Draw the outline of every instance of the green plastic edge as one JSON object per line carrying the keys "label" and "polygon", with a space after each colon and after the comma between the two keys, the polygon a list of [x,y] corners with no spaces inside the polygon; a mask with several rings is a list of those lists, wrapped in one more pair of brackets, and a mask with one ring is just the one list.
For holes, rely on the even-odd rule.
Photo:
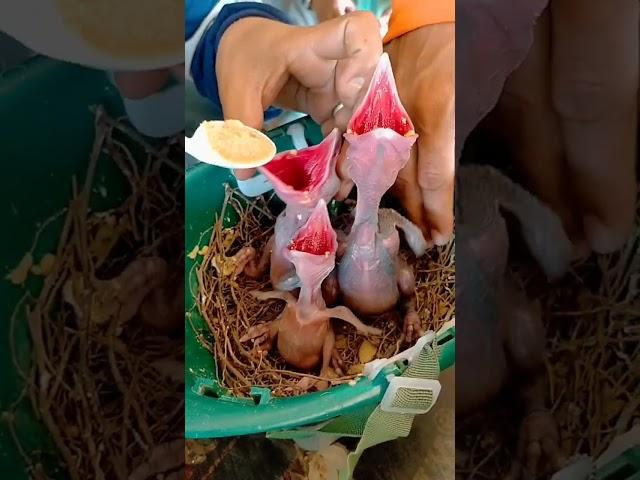
{"label": "green plastic edge", "polygon": [[[9,318],[25,289],[36,295],[42,287],[42,279],[30,277],[24,287],[17,287],[4,280],[4,275],[15,266],[30,247],[38,224],[67,205],[71,195],[71,176],[76,174],[79,184],[83,181],[93,140],[93,114],[89,110],[88,105],[104,105],[111,115],[120,116],[124,112],[119,95],[103,72],[36,56],[0,74],[0,124],[0,152],[6,181],[0,191],[0,217],[5,225],[11,225],[10,234],[3,236],[2,277],[0,281],[0,310],[5,321],[0,333],[0,344],[8,346],[0,349],[0,365],[4,366],[0,391],[0,411],[8,409],[15,400],[22,386],[22,379],[18,376],[12,363],[9,348]],[[15,430],[26,452],[41,461],[53,478],[65,478],[65,471],[59,466],[58,455],[46,429],[35,415],[28,400],[22,400],[15,411]],[[110,192],[107,199],[96,191],[91,200],[92,209],[100,210],[111,207],[122,201],[128,185],[115,166],[101,161],[96,172],[96,187],[103,186]],[[0,469],[5,477],[18,480],[28,478],[25,461],[16,459],[20,457],[5,423],[0,421]],[[19,363],[26,370],[31,360],[31,342],[25,318],[18,316],[15,335]],[[55,250],[64,217],[60,217],[43,231],[34,254],[37,261],[42,254]]]}
{"label": "green plastic edge", "polygon": [[[372,381],[363,377],[354,385],[340,385],[323,392],[317,392],[292,398],[268,398],[266,389],[252,389],[253,399],[229,397],[218,387],[213,356],[198,343],[194,330],[207,336],[207,330],[203,320],[197,311],[193,295],[189,294],[185,296],[186,325],[185,404],[185,438],[215,438],[278,431],[318,423],[335,417],[372,408],[380,402],[388,384],[383,374]],[[186,172],[185,249],[190,252],[196,245],[203,246],[209,243],[210,233],[202,235],[214,222],[224,199],[224,183],[235,186],[235,180],[228,170],[204,164],[196,164]],[[454,364],[455,358],[455,329],[450,329],[443,334],[440,362],[443,370]],[[187,258],[185,265],[185,292],[197,291],[197,282],[193,268],[201,261]],[[293,148],[290,138],[285,134],[288,124],[268,133],[274,141],[279,151]],[[317,143],[323,138],[317,125],[306,117],[295,122],[302,122],[305,128],[305,135],[310,144]],[[234,223],[233,218],[224,221]]]}

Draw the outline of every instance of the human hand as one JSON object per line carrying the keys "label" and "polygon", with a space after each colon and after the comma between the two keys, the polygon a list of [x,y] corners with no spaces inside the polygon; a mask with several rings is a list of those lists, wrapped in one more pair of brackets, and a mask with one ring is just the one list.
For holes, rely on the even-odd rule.
{"label": "human hand", "polygon": [[338,17],[356,10],[356,6],[352,0],[311,0],[311,8],[315,13],[319,23]]}
{"label": "human hand", "polygon": [[613,4],[594,1],[580,3],[576,0],[552,0],[548,11],[538,21],[534,35],[534,43],[526,59],[507,81],[500,102],[488,123],[489,127],[504,138],[528,188],[557,212],[577,248],[577,255],[593,251],[607,253],[618,250],[629,237],[633,228],[637,186],[635,165],[636,157],[638,70],[638,2],[634,0],[618,0]]}
{"label": "human hand", "polygon": [[[240,120],[247,125],[258,129],[262,127],[264,109],[270,105],[307,113],[320,125],[325,134],[335,127],[344,130],[355,106],[365,92],[382,52],[382,43],[376,18],[368,12],[354,12],[312,27],[299,27],[261,18],[245,18],[233,24],[224,34],[219,46],[216,63],[216,71],[224,118]],[[252,177],[256,170],[235,170],[236,177],[242,180]],[[248,38],[260,39],[254,42],[247,42]]]}
{"label": "human hand", "polygon": [[442,245],[448,242],[453,230],[453,201],[455,166],[454,149],[455,113],[455,24],[448,23],[425,26],[407,33],[390,42],[385,49],[389,54],[400,98],[412,121],[419,136],[406,166],[399,174],[391,193],[397,197],[405,209],[410,220],[421,228],[429,244]]}

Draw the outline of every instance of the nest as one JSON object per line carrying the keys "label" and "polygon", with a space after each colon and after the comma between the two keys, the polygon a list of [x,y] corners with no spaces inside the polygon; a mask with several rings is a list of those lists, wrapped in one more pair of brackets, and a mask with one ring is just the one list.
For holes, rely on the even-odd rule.
{"label": "nest", "polygon": [[[252,280],[243,275],[234,275],[236,267],[233,256],[242,248],[251,245],[260,253],[273,232],[276,215],[271,212],[269,199],[260,198],[251,202],[241,194],[227,186],[222,212],[213,225],[209,245],[192,251],[204,256],[199,267],[195,267],[198,280],[197,291],[191,292],[197,300],[197,307],[215,340],[209,343],[200,335],[200,342],[215,356],[219,383],[235,396],[248,396],[252,387],[268,387],[274,396],[283,397],[299,395],[308,391],[308,384],[302,379],[326,381],[333,385],[352,382],[362,373],[362,364],[375,358],[386,358],[403,350],[400,316],[396,311],[378,318],[372,323],[383,330],[383,336],[366,338],[357,334],[352,327],[341,322],[335,324],[336,345],[345,363],[345,375],[339,376],[332,371],[328,377],[321,377],[312,371],[292,371],[274,348],[268,355],[257,355],[250,343],[241,343],[240,339],[251,326],[277,318],[284,306],[282,301],[260,301],[251,296],[251,291],[271,289],[268,274],[258,280]],[[437,330],[446,322],[454,319],[454,249],[451,243],[445,247],[433,249],[414,263],[413,267],[416,272],[418,309],[424,331]],[[348,214],[334,218],[333,224],[339,228],[348,224]],[[225,218],[239,218],[236,225],[225,228]]]}
{"label": "nest", "polygon": [[[615,437],[627,431],[640,421],[640,231],[637,229],[634,236],[619,253],[594,256],[573,267],[566,279],[558,285],[543,288],[538,295],[546,313],[544,319],[547,335],[545,367],[548,379],[548,403],[558,424],[562,454],[568,458],[578,454],[586,454],[596,458],[609,446]],[[502,402],[482,414],[482,418],[461,425],[458,434],[471,449],[467,463],[459,472],[465,479],[504,478],[515,458],[514,442],[519,424],[519,417]],[[534,289],[535,279],[530,275],[524,282]],[[638,202],[636,225],[640,224],[640,202]]]}
{"label": "nest", "polygon": [[[184,350],[183,339],[161,335],[133,318],[124,325],[118,322],[118,312],[102,324],[96,323],[92,289],[115,277],[132,261],[140,257],[157,256],[176,264],[181,260],[183,237],[182,206],[176,193],[183,185],[183,169],[168,158],[181,155],[182,146],[175,138],[157,150],[123,124],[108,117],[101,109],[97,109],[95,140],[84,185],[78,188],[75,177],[72,182],[73,198],[63,213],[66,217],[55,255],[49,254],[49,265],[41,292],[36,299],[26,295],[16,309],[11,321],[13,364],[24,380],[25,387],[16,405],[25,397],[29,399],[36,415],[45,425],[71,479],[139,479],[181,467],[183,452],[182,430],[184,405],[182,372],[168,372],[165,367],[181,365]],[[98,163],[113,161],[129,182],[130,190],[122,205],[105,212],[92,212],[89,207],[90,195],[100,189],[93,184]],[[22,446],[14,415],[10,409],[3,416],[28,467],[31,478],[49,478],[52,472],[47,472],[36,452],[28,452]],[[24,319],[28,322],[32,343],[32,360],[29,370],[24,370],[16,355],[16,325]],[[64,300],[63,289],[71,278],[79,278],[87,288],[78,300],[80,313]],[[116,298],[110,297],[105,304],[116,304]],[[140,156],[147,162],[133,159]]]}

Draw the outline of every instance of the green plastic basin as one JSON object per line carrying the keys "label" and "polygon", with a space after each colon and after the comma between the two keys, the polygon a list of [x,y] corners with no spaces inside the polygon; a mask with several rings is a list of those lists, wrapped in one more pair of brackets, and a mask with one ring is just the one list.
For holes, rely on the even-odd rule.
{"label": "green plastic basin", "polygon": [[[19,396],[23,383],[12,362],[9,346],[10,336],[9,319],[25,288],[36,296],[41,287],[40,279],[30,277],[24,287],[14,286],[3,278],[14,267],[31,247],[39,223],[66,207],[71,197],[71,177],[75,174],[80,185],[83,181],[94,136],[94,116],[89,109],[90,105],[103,105],[112,116],[122,115],[123,111],[119,96],[103,72],[70,65],[36,56],[23,64],[2,73],[0,77],[0,154],[3,167],[3,180],[0,192],[0,217],[3,227],[0,290],[0,346],[0,364],[2,371],[0,394],[0,411],[7,411]],[[27,454],[46,465],[50,474],[58,462],[56,451],[45,429],[35,416],[28,401],[21,401],[15,411],[15,430]],[[96,193],[91,200],[92,209],[100,210],[116,206],[124,199],[127,182],[110,162],[100,162],[96,175],[96,186],[105,186],[108,192],[107,199]],[[25,464],[18,453],[5,422],[0,421],[0,471],[3,477],[18,480],[28,478]],[[30,341],[25,315],[17,316],[15,334],[18,362],[23,370],[28,371],[31,355]],[[48,225],[41,236],[34,253],[36,261],[44,253],[55,251],[63,218]],[[64,472],[58,469],[58,476],[64,479]]]}
{"label": "green plastic basin", "polygon": [[[345,385],[336,386],[326,391],[307,394],[292,398],[271,398],[266,389],[254,389],[253,399],[226,396],[217,381],[214,357],[199,344],[187,318],[186,325],[186,351],[185,434],[187,438],[214,438],[285,430],[317,423],[340,416],[371,409],[380,402],[388,384],[385,375],[378,375],[375,380],[362,379],[353,386]],[[185,249],[190,252],[196,245],[208,245],[210,237],[200,235],[211,227],[219,214],[224,197],[224,184],[236,185],[234,178],[228,170],[204,164],[197,164],[186,172],[186,186]],[[201,262],[201,256],[194,260],[186,258],[185,273],[185,309],[196,331],[207,335],[207,328],[202,318],[194,307],[195,299],[189,292],[197,292],[198,286],[194,266],[194,262]],[[454,341],[450,331],[447,336],[440,339],[443,346],[441,365],[443,369],[454,363]],[[286,132],[288,124],[268,133],[280,151],[292,149],[293,145]],[[322,138],[319,127],[307,117],[297,121],[303,123],[306,138],[309,144],[319,143]]]}

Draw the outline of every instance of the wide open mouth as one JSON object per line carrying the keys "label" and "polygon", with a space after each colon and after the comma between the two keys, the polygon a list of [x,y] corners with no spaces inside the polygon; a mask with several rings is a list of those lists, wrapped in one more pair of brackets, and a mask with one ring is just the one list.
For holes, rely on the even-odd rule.
{"label": "wide open mouth", "polygon": [[336,234],[331,225],[325,200],[321,199],[316,206],[306,223],[301,227],[288,247],[290,251],[294,251],[319,256],[326,256],[335,253],[337,249],[337,239]]}
{"label": "wide open mouth", "polygon": [[414,131],[414,127],[406,111],[400,101],[392,71],[390,61],[387,53],[383,53],[380,59],[366,94],[350,121],[348,127],[348,132],[361,135],[376,129],[390,129],[403,136],[411,135]]}
{"label": "wide open mouth", "polygon": [[261,168],[262,172],[266,175],[278,192],[284,191],[308,192],[319,188],[327,181],[339,138],[338,131],[334,129],[320,144],[300,150],[284,152],[275,156],[273,160]]}

